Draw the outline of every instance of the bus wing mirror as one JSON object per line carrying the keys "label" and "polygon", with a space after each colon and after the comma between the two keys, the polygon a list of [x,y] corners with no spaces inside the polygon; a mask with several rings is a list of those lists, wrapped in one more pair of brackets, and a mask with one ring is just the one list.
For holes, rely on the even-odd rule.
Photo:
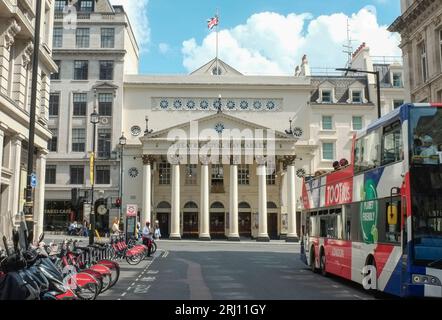
{"label": "bus wing mirror", "polygon": [[388,224],[391,225],[396,225],[398,221],[398,208],[396,204],[392,204],[388,206],[387,216],[388,218]]}

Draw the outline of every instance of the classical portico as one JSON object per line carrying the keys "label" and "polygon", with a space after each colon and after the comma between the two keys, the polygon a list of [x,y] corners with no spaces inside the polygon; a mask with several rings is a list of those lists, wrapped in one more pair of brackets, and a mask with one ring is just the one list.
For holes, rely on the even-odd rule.
{"label": "classical portico", "polygon": [[[289,203],[286,214],[288,223],[287,241],[296,241],[298,237],[296,225],[296,204],[295,145],[298,139],[284,133],[274,132],[275,156],[271,157],[268,142],[264,143],[264,154],[248,156],[245,151],[254,149],[243,141],[240,152],[235,151],[232,143],[229,156],[219,154],[217,157],[203,156],[209,142],[201,138],[201,133],[213,126],[213,123],[222,123],[226,128],[271,130],[226,114],[218,113],[198,119],[198,139],[192,138],[191,129],[192,124],[186,123],[157,132],[147,134],[140,138],[142,144],[139,148],[143,165],[142,176],[142,196],[141,221],[158,221],[158,214],[163,214],[166,208],[168,216],[167,238],[178,240],[195,231],[192,226],[196,227],[199,240],[208,240],[221,237],[233,241],[240,241],[240,234],[248,233],[258,241],[270,241],[268,217],[281,223],[281,211],[276,208],[281,208],[281,192],[285,192]],[[189,137],[184,148],[177,150],[171,157],[171,150],[179,144],[168,134],[171,133]],[[224,147],[219,151],[226,150],[227,141],[222,132],[218,132],[220,140],[219,145]],[[282,185],[282,176],[286,176],[286,186]],[[276,226],[280,235],[283,231]],[[239,217],[240,202],[242,213]],[[255,149],[259,142],[254,141]],[[274,165],[274,171],[269,170]],[[272,216],[278,215],[276,220]]]}

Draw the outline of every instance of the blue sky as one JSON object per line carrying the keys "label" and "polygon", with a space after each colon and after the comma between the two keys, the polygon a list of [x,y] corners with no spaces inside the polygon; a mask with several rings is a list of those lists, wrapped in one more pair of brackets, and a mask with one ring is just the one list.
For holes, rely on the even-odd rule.
{"label": "blue sky", "polygon": [[[114,3],[123,3],[126,7],[142,49],[140,56],[140,74],[165,74],[186,73],[214,57],[214,33],[208,31],[206,21],[219,7],[220,17],[220,58],[231,64],[242,72],[252,74],[277,74],[292,73],[294,65],[301,59],[302,54],[307,53],[311,66],[320,67],[345,64],[345,57],[341,48],[345,27],[342,13],[350,18],[355,48],[363,41],[367,41],[374,55],[399,55],[398,37],[392,37],[385,29],[400,13],[400,0],[310,0],[306,1],[294,0],[132,0],[110,0]],[[322,50],[318,50],[318,43],[323,44]],[[380,35],[373,38],[373,34]]]}

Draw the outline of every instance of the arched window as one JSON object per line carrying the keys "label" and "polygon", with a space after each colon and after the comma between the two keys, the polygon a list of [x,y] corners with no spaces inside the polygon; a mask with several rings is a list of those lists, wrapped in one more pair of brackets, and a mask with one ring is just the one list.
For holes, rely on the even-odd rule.
{"label": "arched window", "polygon": [[224,207],[224,205],[220,202],[215,202],[211,205],[211,209],[223,209]]}
{"label": "arched window", "polygon": [[189,202],[187,202],[184,207],[186,209],[197,209],[198,207],[198,206],[195,202],[191,201]]}
{"label": "arched window", "polygon": [[249,204],[246,202],[241,202],[240,204],[239,202],[238,208],[243,209],[249,209],[251,208]]}
{"label": "arched window", "polygon": [[267,202],[267,208],[270,209],[277,209],[277,207],[275,203],[273,202]]}
{"label": "arched window", "polygon": [[159,209],[170,209],[171,207],[171,206],[168,202],[164,201],[160,203],[159,203],[157,207]]}

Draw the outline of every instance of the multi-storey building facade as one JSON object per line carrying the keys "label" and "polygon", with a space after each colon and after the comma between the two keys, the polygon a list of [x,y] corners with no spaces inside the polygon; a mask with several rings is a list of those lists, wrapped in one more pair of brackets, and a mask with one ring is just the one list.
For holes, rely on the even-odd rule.
{"label": "multi-storey building facade", "polygon": [[[71,211],[71,189],[79,189],[82,197],[90,188],[89,156],[93,146],[93,126],[90,122],[90,115],[95,109],[101,117],[96,129],[96,151],[95,200],[99,197],[116,199],[119,194],[119,171],[118,140],[122,133],[123,103],[123,74],[134,74],[138,73],[138,46],[127,16],[122,6],[112,6],[108,0],[88,1],[81,0],[73,1],[56,0],[53,40],[54,50],[53,55],[60,71],[52,76],[49,100],[49,128],[53,134],[49,144],[46,181],[45,226],[50,231],[55,226],[64,226],[70,219],[77,220],[83,219],[82,207]],[[118,209],[112,208],[104,215],[98,215],[97,226],[102,230],[107,228],[112,217],[118,215]],[[74,24],[66,24],[66,20],[74,21]]]}
{"label": "multi-storey building facade", "polygon": [[[325,170],[331,167],[333,160],[350,159],[351,141],[353,134],[365,127],[377,118],[377,93],[375,76],[370,74],[335,74],[321,75],[313,73],[311,79],[313,87],[309,103],[311,115],[309,120],[312,143],[319,146],[315,153],[313,167],[317,170]],[[385,115],[405,102],[405,94],[403,82],[403,70],[401,57],[381,57],[371,56],[369,47],[364,42],[352,55],[351,68],[367,71],[380,71],[381,115]]]}
{"label": "multi-storey building facade", "polygon": [[[136,204],[140,209],[140,220],[158,220],[163,236],[172,238],[197,237],[204,239],[223,237],[237,240],[241,236],[260,239],[279,238],[297,239],[300,231],[299,218],[302,175],[311,175],[320,170],[331,170],[333,162],[342,158],[350,159],[352,135],[377,118],[376,92],[368,77],[359,75],[319,76],[310,74],[307,60],[305,56],[295,76],[270,77],[243,75],[222,61],[212,61],[186,76],[126,76],[124,87],[124,108],[123,130],[130,133],[124,159],[124,190],[123,205]],[[240,131],[258,129],[275,132],[276,172],[260,175],[270,164],[262,162],[260,157],[254,157],[252,162],[245,162],[246,144],[242,146],[240,159],[220,163],[211,163],[197,158],[196,162],[187,157],[187,163],[181,158],[179,163],[171,162],[168,153],[177,136],[191,137],[193,129],[194,138],[209,129],[215,130],[223,142],[223,132],[236,129]],[[191,139],[184,145],[190,155],[204,147],[204,141],[191,147],[195,141]],[[150,120],[148,131],[143,134],[145,116]],[[403,90],[394,97],[403,99]],[[390,111],[394,106],[384,106],[385,112]]]}
{"label": "multi-storey building facade", "polygon": [[400,48],[402,49],[405,69],[405,83],[406,91],[408,95],[407,99],[411,102],[442,102],[442,6],[440,0],[401,0],[401,15],[392,24],[388,30],[392,32],[399,32],[401,35],[401,41]]}
{"label": "multi-storey building facade", "polygon": [[[27,152],[30,117],[30,103],[32,72],[32,55],[34,48],[36,0],[0,0],[0,238],[4,235],[10,240],[13,226],[17,224],[25,202],[24,190],[26,186],[28,156]],[[49,92],[50,75],[58,69],[51,57],[52,51],[52,21],[54,6],[53,0],[43,0],[41,11],[40,42],[38,68],[35,143],[34,171],[37,175],[38,185],[34,192],[34,232],[40,234],[43,229],[43,217],[45,170],[45,165],[47,153],[47,141],[51,138],[51,133],[48,128]]]}

